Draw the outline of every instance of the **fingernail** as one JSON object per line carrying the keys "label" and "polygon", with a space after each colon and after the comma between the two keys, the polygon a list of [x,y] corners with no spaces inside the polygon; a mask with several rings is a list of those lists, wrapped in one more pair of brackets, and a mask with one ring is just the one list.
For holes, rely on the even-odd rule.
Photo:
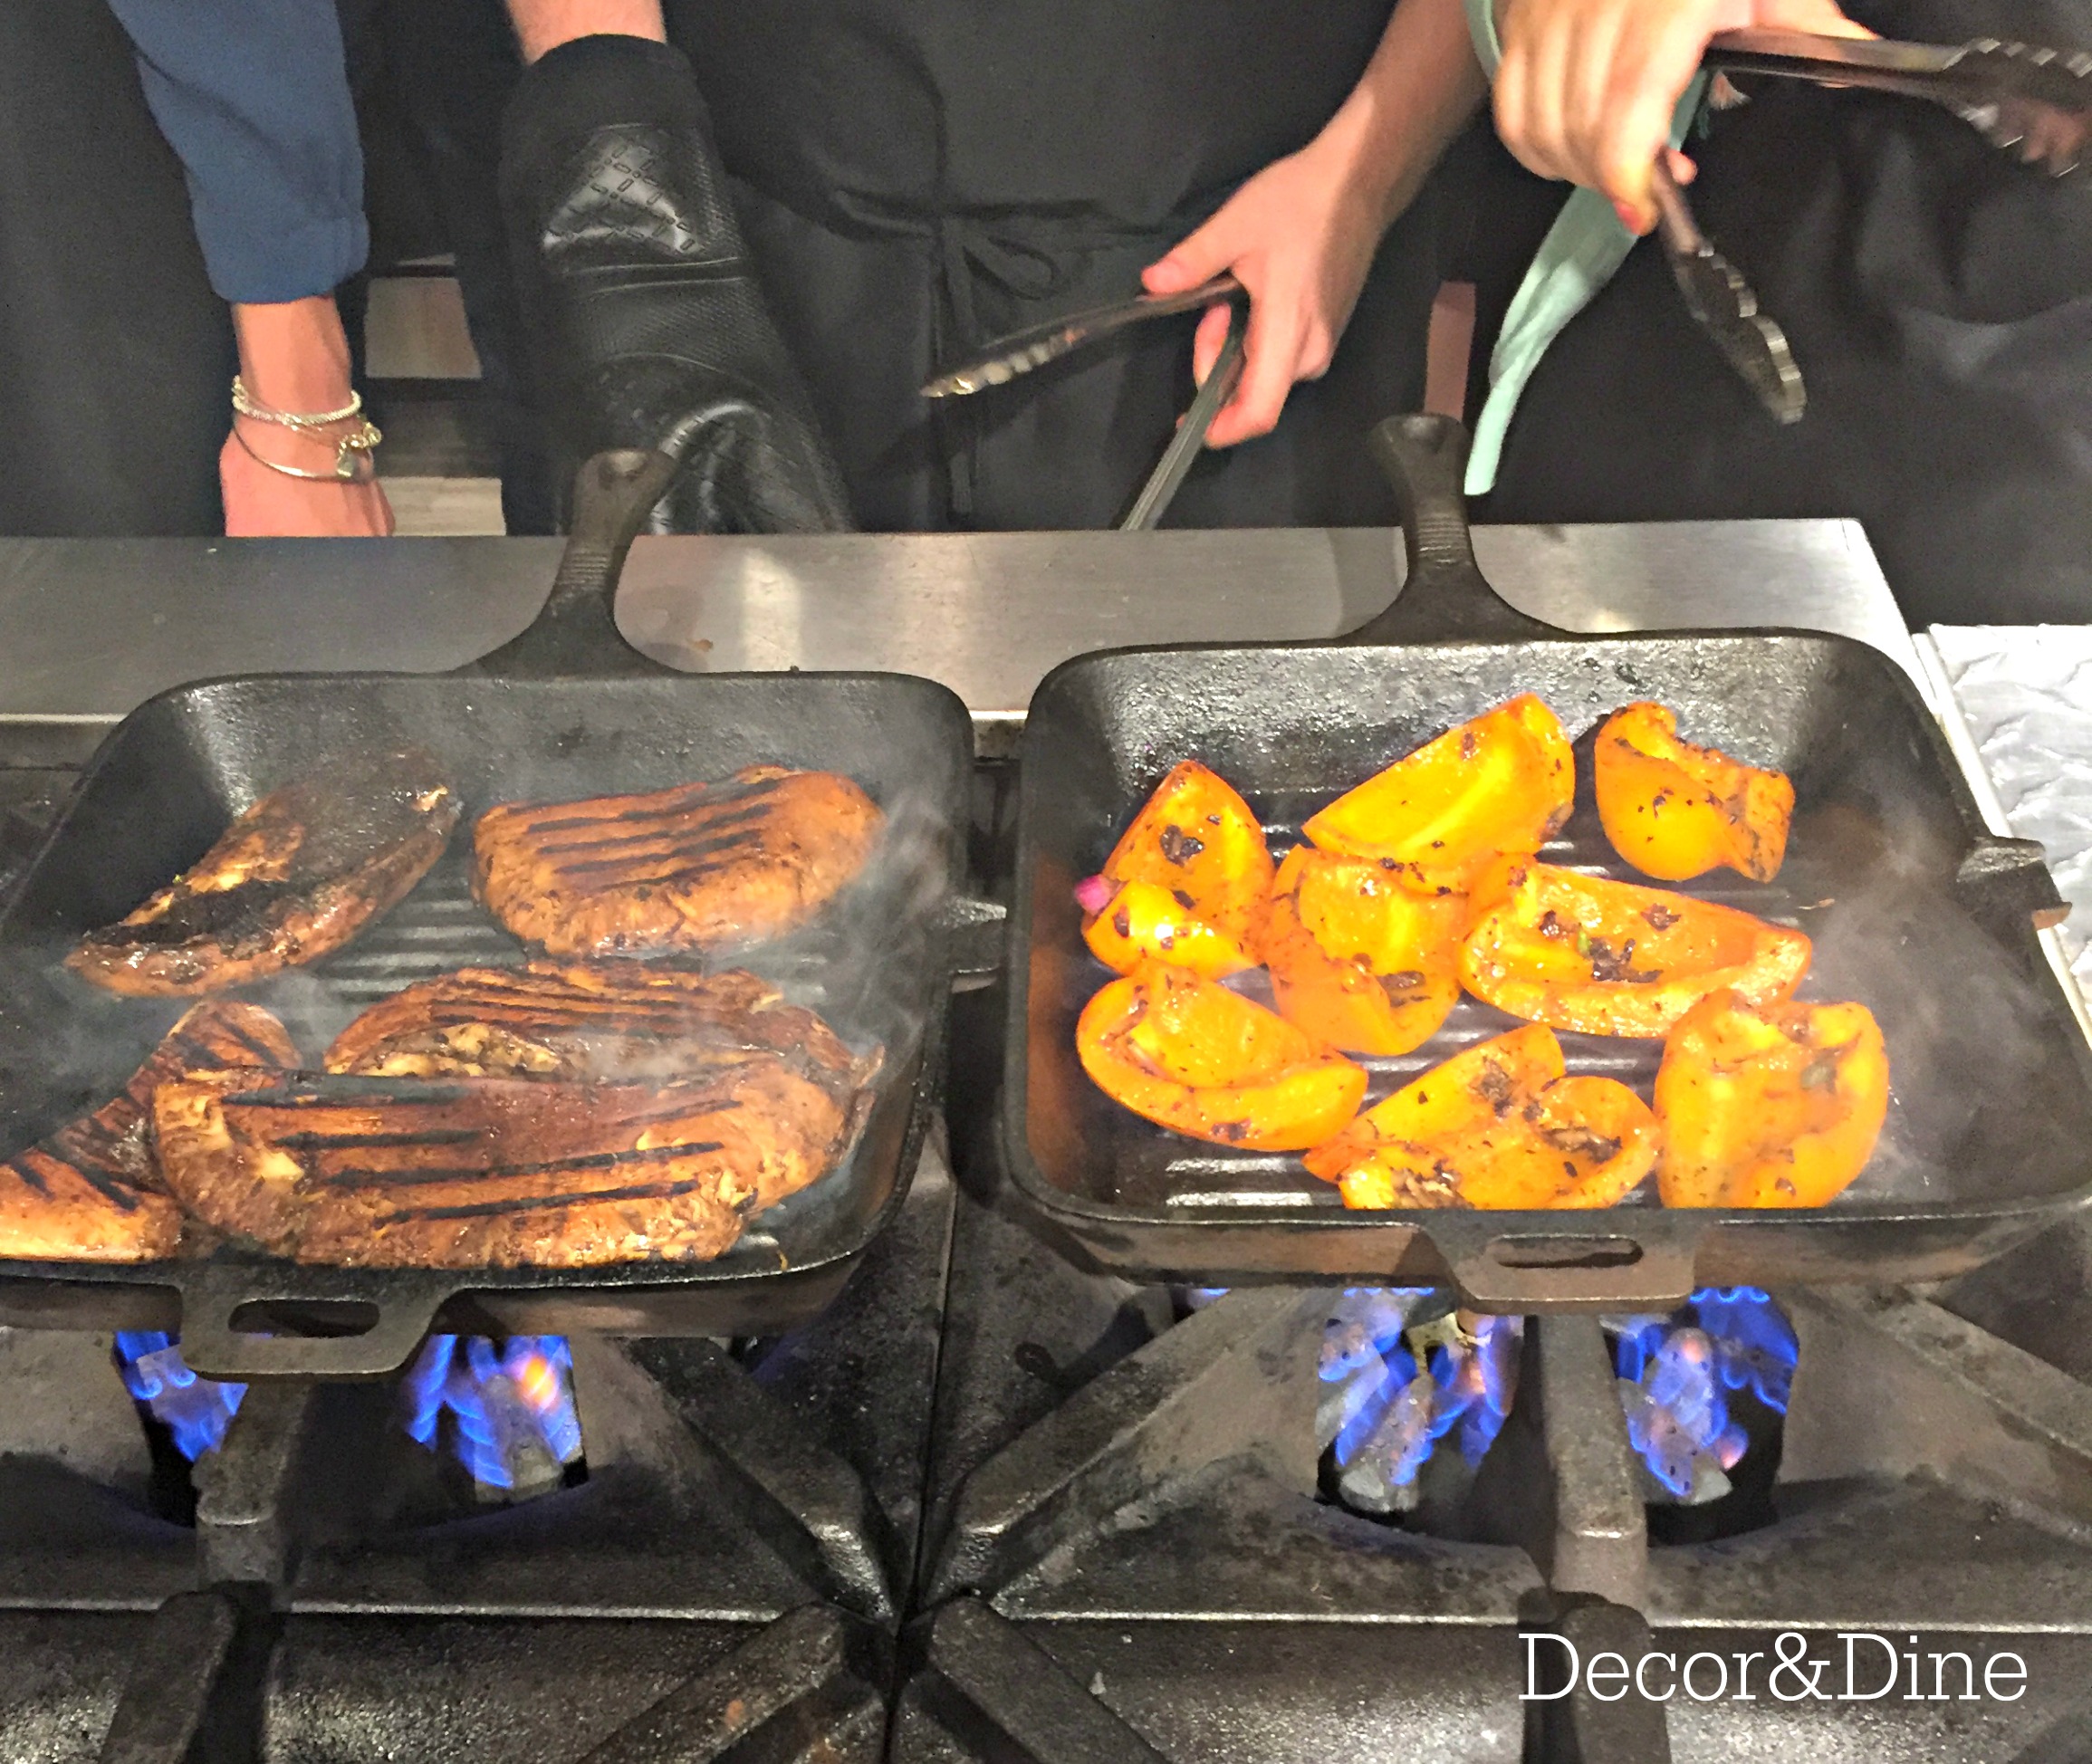
{"label": "fingernail", "polygon": [[1628,232],[1637,234],[1640,230],[1636,215],[1624,202],[1616,200],[1613,205],[1616,213],[1621,224]]}

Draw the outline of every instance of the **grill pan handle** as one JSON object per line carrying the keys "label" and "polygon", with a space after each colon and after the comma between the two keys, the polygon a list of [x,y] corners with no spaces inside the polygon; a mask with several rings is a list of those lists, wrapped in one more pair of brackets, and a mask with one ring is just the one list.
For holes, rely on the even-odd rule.
{"label": "grill pan handle", "polygon": [[1469,1306],[1494,1315],[1579,1309],[1618,1312],[1668,1310],[1684,1302],[1694,1289],[1697,1229],[1682,1235],[1677,1220],[1621,1222],[1615,1213],[1588,1215],[1589,1230],[1574,1237],[1564,1235],[1561,1214],[1548,1215],[1541,1231],[1521,1232],[1512,1214],[1446,1214],[1434,1219],[1426,1229]]}
{"label": "grill pan handle", "polygon": [[1356,645],[1466,639],[1517,642],[1565,634],[1517,610],[1498,595],[1481,571],[1473,552],[1463,486],[1470,437],[1457,420],[1421,413],[1387,418],[1371,433],[1368,447],[1395,490],[1406,543],[1407,573],[1405,588],[1386,609],[1337,642]]}
{"label": "grill pan handle", "polygon": [[680,469],[677,462],[659,451],[622,450],[598,454],[584,463],[577,475],[569,532],[552,590],[535,620],[520,636],[461,669],[460,674],[515,678],[554,678],[666,675],[677,672],[631,648],[618,629],[614,615],[618,584],[629,548]]}
{"label": "grill pan handle", "polygon": [[[244,1381],[273,1377],[353,1380],[388,1376],[404,1367],[430,1330],[437,1309],[457,1290],[457,1276],[427,1270],[385,1270],[376,1279],[368,1270],[202,1264],[183,1280],[179,1344],[184,1362],[199,1376]],[[255,1303],[290,1307],[357,1307],[376,1314],[361,1333],[331,1335],[254,1334],[234,1324],[242,1308]]]}

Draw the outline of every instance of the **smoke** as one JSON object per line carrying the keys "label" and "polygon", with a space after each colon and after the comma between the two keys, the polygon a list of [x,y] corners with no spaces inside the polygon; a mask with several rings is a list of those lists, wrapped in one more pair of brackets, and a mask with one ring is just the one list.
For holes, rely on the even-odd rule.
{"label": "smoke", "polygon": [[1882,1028],[1889,1057],[1892,1095],[1887,1120],[1873,1160],[1842,1199],[1849,1201],[1983,1201],[2039,1195],[2076,1186],[2087,1126],[2084,1077],[2070,1054],[2071,1030],[2045,969],[2030,964],[2030,939],[2018,948],[1986,928],[1955,894],[1952,880],[1959,856],[1914,814],[1834,809],[1797,820],[1789,868],[1779,881],[1794,906],[1790,916],[1814,940],[1812,968],[1798,994],[1803,999],[1855,1000],[1868,1006]]}
{"label": "smoke", "polygon": [[[789,1002],[815,1011],[855,1054],[877,1068],[870,1126],[859,1135],[855,1159],[759,1219],[735,1255],[801,1261],[836,1248],[832,1238],[869,1211],[885,1188],[856,1180],[863,1160],[897,1155],[927,1028],[946,988],[938,943],[959,831],[933,784],[892,786],[888,779],[880,834],[867,868],[801,927],[774,941],[708,954],[700,963],[708,973],[743,967],[774,984]],[[515,966],[532,954],[472,897],[471,830],[478,816],[498,801],[567,801],[592,793],[576,783],[660,789],[679,779],[577,778],[574,761],[514,755],[498,781],[466,780],[467,811],[443,856],[407,898],[331,956],[235,992],[281,1017],[308,1067],[317,1067],[331,1041],[360,1012],[412,983],[464,967]],[[0,1077],[14,1114],[5,1125],[14,1150],[113,1098],[187,1002],[118,999],[63,971],[61,963],[85,925],[53,925],[50,933],[11,952],[20,978],[0,995]],[[636,1048],[630,1071],[606,1059],[603,1079],[657,1082],[662,1067]],[[736,753],[729,763],[690,762],[688,777],[724,777],[747,760]],[[127,911],[128,902],[95,904],[96,925]],[[139,895],[170,879],[156,875]],[[695,953],[677,965],[700,966]],[[862,780],[878,796],[880,781]]]}

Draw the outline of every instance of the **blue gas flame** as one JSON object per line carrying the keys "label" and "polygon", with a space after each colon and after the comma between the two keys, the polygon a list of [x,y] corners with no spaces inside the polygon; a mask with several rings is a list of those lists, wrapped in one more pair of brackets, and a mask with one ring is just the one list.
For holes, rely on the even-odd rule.
{"label": "blue gas flame", "polygon": [[1476,1347],[1433,1345],[1421,1368],[1406,1337],[1410,1317],[1429,1291],[1412,1289],[1349,1289],[1326,1329],[1319,1366],[1321,1380],[1338,1386],[1323,1424],[1336,1423],[1332,1453],[1339,1473],[1368,1452],[1379,1453],[1389,1485],[1409,1487],[1440,1440],[1457,1431],[1462,1457],[1471,1465],[1478,1463],[1501,1430],[1515,1391],[1515,1342],[1520,1320],[1491,1317],[1478,1320]]}
{"label": "blue gas flame", "polygon": [[182,1360],[176,1336],[159,1331],[119,1331],[115,1337],[115,1360],[126,1388],[167,1426],[178,1449],[191,1462],[220,1447],[233,1416],[237,1413],[248,1387],[244,1384],[221,1382],[199,1377]]}
{"label": "blue gas flame", "polygon": [[432,1335],[402,1382],[406,1432],[418,1443],[434,1448],[444,1412],[454,1414],[457,1457],[480,1485],[505,1491],[516,1486],[510,1451],[519,1429],[531,1431],[557,1462],[570,1465],[581,1456],[581,1434],[571,1391],[571,1351],[565,1337],[512,1336],[499,1348],[488,1337]]}
{"label": "blue gas flame", "polygon": [[1724,1473],[1711,1482],[1716,1490],[1726,1489],[1725,1475],[1750,1448],[1748,1432],[1730,1416],[1726,1394],[1749,1388],[1760,1402],[1779,1414],[1786,1411],[1799,1355],[1798,1339],[1787,1318],[1765,1291],[1748,1287],[1699,1289],[1681,1310],[1668,1317],[1631,1317],[1607,1320],[1616,1337],[1616,1367],[1631,1443],[1659,1483],[1676,1498],[1688,1499],[1709,1480],[1710,1466]]}

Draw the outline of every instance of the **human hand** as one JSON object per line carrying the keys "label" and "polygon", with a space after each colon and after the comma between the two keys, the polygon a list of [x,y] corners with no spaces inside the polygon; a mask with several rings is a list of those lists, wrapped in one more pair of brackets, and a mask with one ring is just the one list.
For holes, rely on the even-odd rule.
{"label": "human hand", "polygon": [[[374,478],[357,483],[295,478],[270,469],[250,455],[236,435],[229,435],[221,450],[219,466],[227,537],[390,536],[395,527],[392,513],[380,484]],[[268,436],[254,442],[269,457],[307,471],[331,471],[335,450],[331,441],[305,437],[273,426]]]}
{"label": "human hand", "polygon": [[[1502,56],[1493,89],[1498,133],[1518,158],[1534,172],[1599,190],[1612,199],[1624,225],[1639,235],[1656,224],[1650,181],[1656,154],[1667,147],[1675,107],[1695,74],[1709,39],[1721,31],[1757,26],[1850,37],[1874,34],[1847,18],[1831,0],[1497,0]],[[1682,182],[1691,177],[1690,163],[1674,153],[1672,166]]]}
{"label": "human hand", "polygon": [[[1251,302],[1241,382],[1209,429],[1208,445],[1220,448],[1266,434],[1275,426],[1293,383],[1324,374],[1357,302],[1389,216],[1384,194],[1350,171],[1350,161],[1319,139],[1248,179],[1209,220],[1143,273],[1144,286],[1152,293],[1171,293],[1231,271],[1248,292]],[[1203,384],[1223,349],[1229,325],[1228,307],[1225,302],[1208,309],[1195,333],[1194,375]]]}

